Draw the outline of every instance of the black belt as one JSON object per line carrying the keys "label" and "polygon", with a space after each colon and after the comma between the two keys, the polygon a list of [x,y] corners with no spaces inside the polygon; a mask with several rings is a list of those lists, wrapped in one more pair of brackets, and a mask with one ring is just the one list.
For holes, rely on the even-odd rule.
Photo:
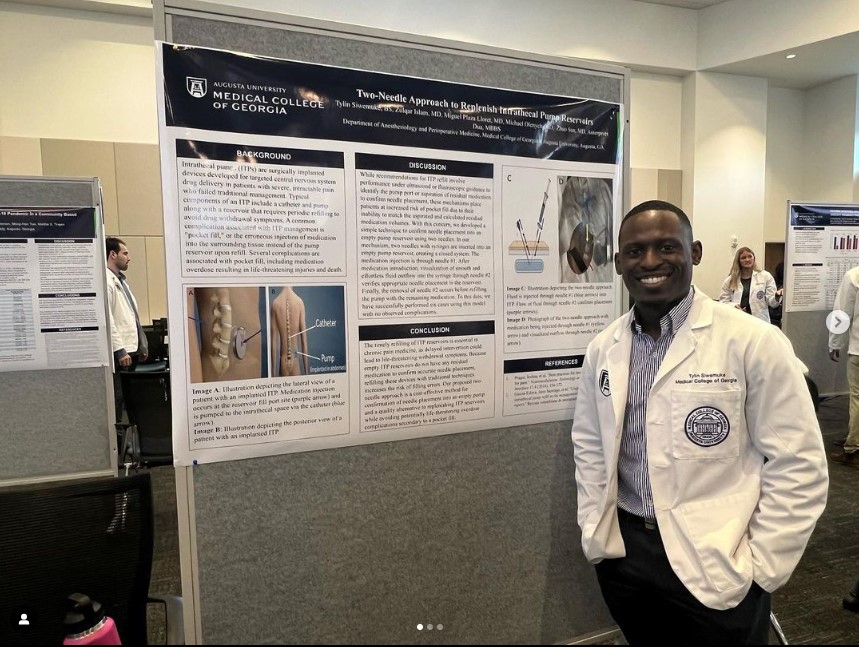
{"label": "black belt", "polygon": [[648,531],[655,531],[659,529],[655,519],[650,519],[632,514],[618,507],[617,510],[619,520]]}

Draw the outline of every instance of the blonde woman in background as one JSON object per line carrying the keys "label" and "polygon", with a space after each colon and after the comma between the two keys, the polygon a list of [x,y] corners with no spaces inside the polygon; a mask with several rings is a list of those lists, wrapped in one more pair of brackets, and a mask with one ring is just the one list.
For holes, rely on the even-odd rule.
{"label": "blonde woman in background", "polygon": [[719,301],[725,303],[733,303],[735,307],[744,311],[765,321],[770,322],[768,307],[776,307],[781,304],[783,289],[778,289],[773,276],[768,271],[758,269],[754,252],[749,247],[741,247],[737,252],[729,275],[723,283]]}

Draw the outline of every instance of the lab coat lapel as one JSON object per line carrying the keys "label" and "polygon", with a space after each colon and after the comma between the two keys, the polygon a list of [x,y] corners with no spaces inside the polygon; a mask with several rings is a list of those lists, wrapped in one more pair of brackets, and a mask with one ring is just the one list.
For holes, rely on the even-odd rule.
{"label": "lab coat lapel", "polygon": [[671,344],[668,349],[655,378],[652,389],[656,387],[662,379],[693,353],[698,342],[698,338],[694,331],[698,328],[711,324],[712,315],[712,304],[707,296],[696,290],[693,303],[686,321],[677,332]]}
{"label": "lab coat lapel", "polygon": [[697,339],[693,332],[688,320],[677,333],[670,345],[654,379],[653,388],[657,386],[663,377],[667,375],[682,362],[691,355],[697,344]]}
{"label": "lab coat lapel", "polygon": [[630,314],[619,327],[615,335],[614,345],[607,350],[606,359],[610,380],[611,395],[617,433],[622,432],[625,411],[627,398],[629,369],[631,352],[631,345]]}

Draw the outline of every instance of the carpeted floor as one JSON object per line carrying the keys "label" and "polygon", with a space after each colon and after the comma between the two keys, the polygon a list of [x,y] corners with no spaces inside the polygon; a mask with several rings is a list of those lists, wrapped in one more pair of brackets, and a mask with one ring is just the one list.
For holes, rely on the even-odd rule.
{"label": "carpeted floor", "polygon": [[[790,644],[805,644],[852,645],[859,644],[859,615],[842,609],[841,600],[859,578],[859,468],[830,463],[830,490],[827,508],[820,520],[804,556],[789,582],[773,595],[773,609]],[[155,549],[151,588],[152,592],[181,594],[175,488],[173,467],[151,469],[155,503]],[[845,395],[823,400],[818,413],[827,452],[837,450],[831,442],[846,435],[848,399]],[[164,644],[164,615],[155,607],[150,608],[150,644]],[[774,634],[770,644],[778,644]]]}
{"label": "carpeted floor", "polygon": [[[841,600],[859,578],[859,481],[859,469],[830,462],[830,486],[828,503],[801,561],[788,583],[773,595],[773,609],[790,644],[859,645],[859,614],[842,609]],[[826,447],[828,453],[838,449],[832,442],[845,436],[848,416],[848,397],[844,395],[826,399],[820,404],[818,415]]]}
{"label": "carpeted floor", "polygon": [[[178,536],[177,506],[174,470],[172,467],[157,467],[149,470],[152,478],[154,509],[154,538],[153,565],[150,584],[150,593],[182,595],[181,587]],[[150,604],[148,608],[148,632],[149,644],[166,644],[165,615],[162,606]]]}

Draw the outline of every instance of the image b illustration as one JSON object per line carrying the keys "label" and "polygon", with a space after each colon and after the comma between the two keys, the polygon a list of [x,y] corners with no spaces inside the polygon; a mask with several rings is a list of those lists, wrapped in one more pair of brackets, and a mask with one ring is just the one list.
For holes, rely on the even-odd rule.
{"label": "image b illustration", "polygon": [[304,300],[295,293],[291,286],[284,286],[278,295],[272,288],[271,314],[272,336],[272,371],[274,377],[305,375],[309,374],[309,361],[307,332]]}
{"label": "image b illustration", "polygon": [[326,373],[346,372],[344,287],[340,286],[285,286],[269,288],[271,332],[270,344],[272,377],[285,377]]}

